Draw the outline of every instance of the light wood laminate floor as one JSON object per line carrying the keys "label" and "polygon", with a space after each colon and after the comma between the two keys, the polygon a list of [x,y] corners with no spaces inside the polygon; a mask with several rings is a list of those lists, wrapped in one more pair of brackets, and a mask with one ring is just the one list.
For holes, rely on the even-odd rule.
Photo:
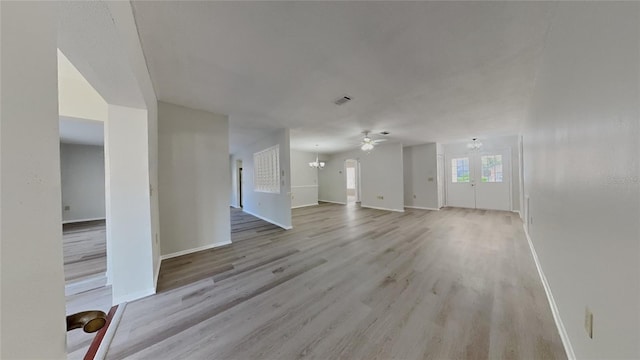
{"label": "light wood laminate floor", "polygon": [[[89,310],[100,310],[108,313],[112,303],[112,293],[111,286],[104,286],[102,287],[66,297],[66,311],[67,315]],[[67,360],[83,359],[97,333],[86,333],[81,329],[76,329],[67,332]]]}
{"label": "light wood laminate floor", "polygon": [[330,204],[292,210],[294,229],[287,231],[277,229],[237,231],[242,237],[229,246],[176,258],[162,263],[160,293],[128,304],[108,354],[107,359],[135,358],[158,359],[444,359],[559,359],[566,358],[518,216],[513,213],[449,208],[439,211],[411,210],[401,213]]}
{"label": "light wood laminate floor", "polygon": [[64,265],[65,278],[67,283],[80,281],[85,279],[106,273],[106,228],[104,220],[82,222],[63,224],[63,243]]}

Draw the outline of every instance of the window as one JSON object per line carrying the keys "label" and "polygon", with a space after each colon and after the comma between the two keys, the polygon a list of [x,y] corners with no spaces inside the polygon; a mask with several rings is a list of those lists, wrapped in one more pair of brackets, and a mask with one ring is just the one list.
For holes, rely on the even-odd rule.
{"label": "window", "polygon": [[279,145],[277,145],[258,152],[254,153],[254,190],[258,192],[276,193],[280,193],[280,182],[279,149]]}
{"label": "window", "polygon": [[481,169],[482,173],[481,182],[503,182],[503,170],[502,155],[488,155],[481,157]]}
{"label": "window", "polygon": [[452,168],[452,175],[451,179],[453,183],[463,183],[470,182],[469,158],[456,158],[451,160],[452,162],[451,166]]}

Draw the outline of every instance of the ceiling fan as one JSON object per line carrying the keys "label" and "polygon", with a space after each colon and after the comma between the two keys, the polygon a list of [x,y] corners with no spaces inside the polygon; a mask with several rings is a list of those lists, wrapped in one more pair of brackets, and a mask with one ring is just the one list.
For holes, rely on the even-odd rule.
{"label": "ceiling fan", "polygon": [[[366,151],[371,151],[374,147],[376,145],[381,142],[388,140],[386,139],[372,139],[369,135],[370,131],[366,130],[361,133],[365,136],[364,137],[361,142],[360,145],[361,150]],[[384,132],[380,134],[388,135],[388,132]]]}

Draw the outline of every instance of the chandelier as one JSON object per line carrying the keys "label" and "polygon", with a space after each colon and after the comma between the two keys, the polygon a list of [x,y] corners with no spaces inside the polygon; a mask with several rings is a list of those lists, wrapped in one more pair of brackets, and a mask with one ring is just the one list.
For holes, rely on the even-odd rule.
{"label": "chandelier", "polygon": [[[309,166],[313,168],[322,169],[325,167],[325,162],[321,161],[319,161],[318,154],[317,150],[316,152],[316,157],[315,161],[311,162],[309,162]],[[316,150],[318,146],[316,143]]]}
{"label": "chandelier", "polygon": [[480,142],[479,142],[477,138],[473,138],[472,141],[473,142],[467,143],[467,148],[472,151],[477,151],[481,148],[483,144]]}

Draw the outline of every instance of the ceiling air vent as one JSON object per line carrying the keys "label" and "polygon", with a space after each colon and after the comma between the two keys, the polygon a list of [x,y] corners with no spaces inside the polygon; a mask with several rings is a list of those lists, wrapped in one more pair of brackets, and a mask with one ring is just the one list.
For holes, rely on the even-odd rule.
{"label": "ceiling air vent", "polygon": [[352,97],[348,96],[344,96],[339,98],[334,101],[334,104],[338,105],[342,105],[352,100]]}

